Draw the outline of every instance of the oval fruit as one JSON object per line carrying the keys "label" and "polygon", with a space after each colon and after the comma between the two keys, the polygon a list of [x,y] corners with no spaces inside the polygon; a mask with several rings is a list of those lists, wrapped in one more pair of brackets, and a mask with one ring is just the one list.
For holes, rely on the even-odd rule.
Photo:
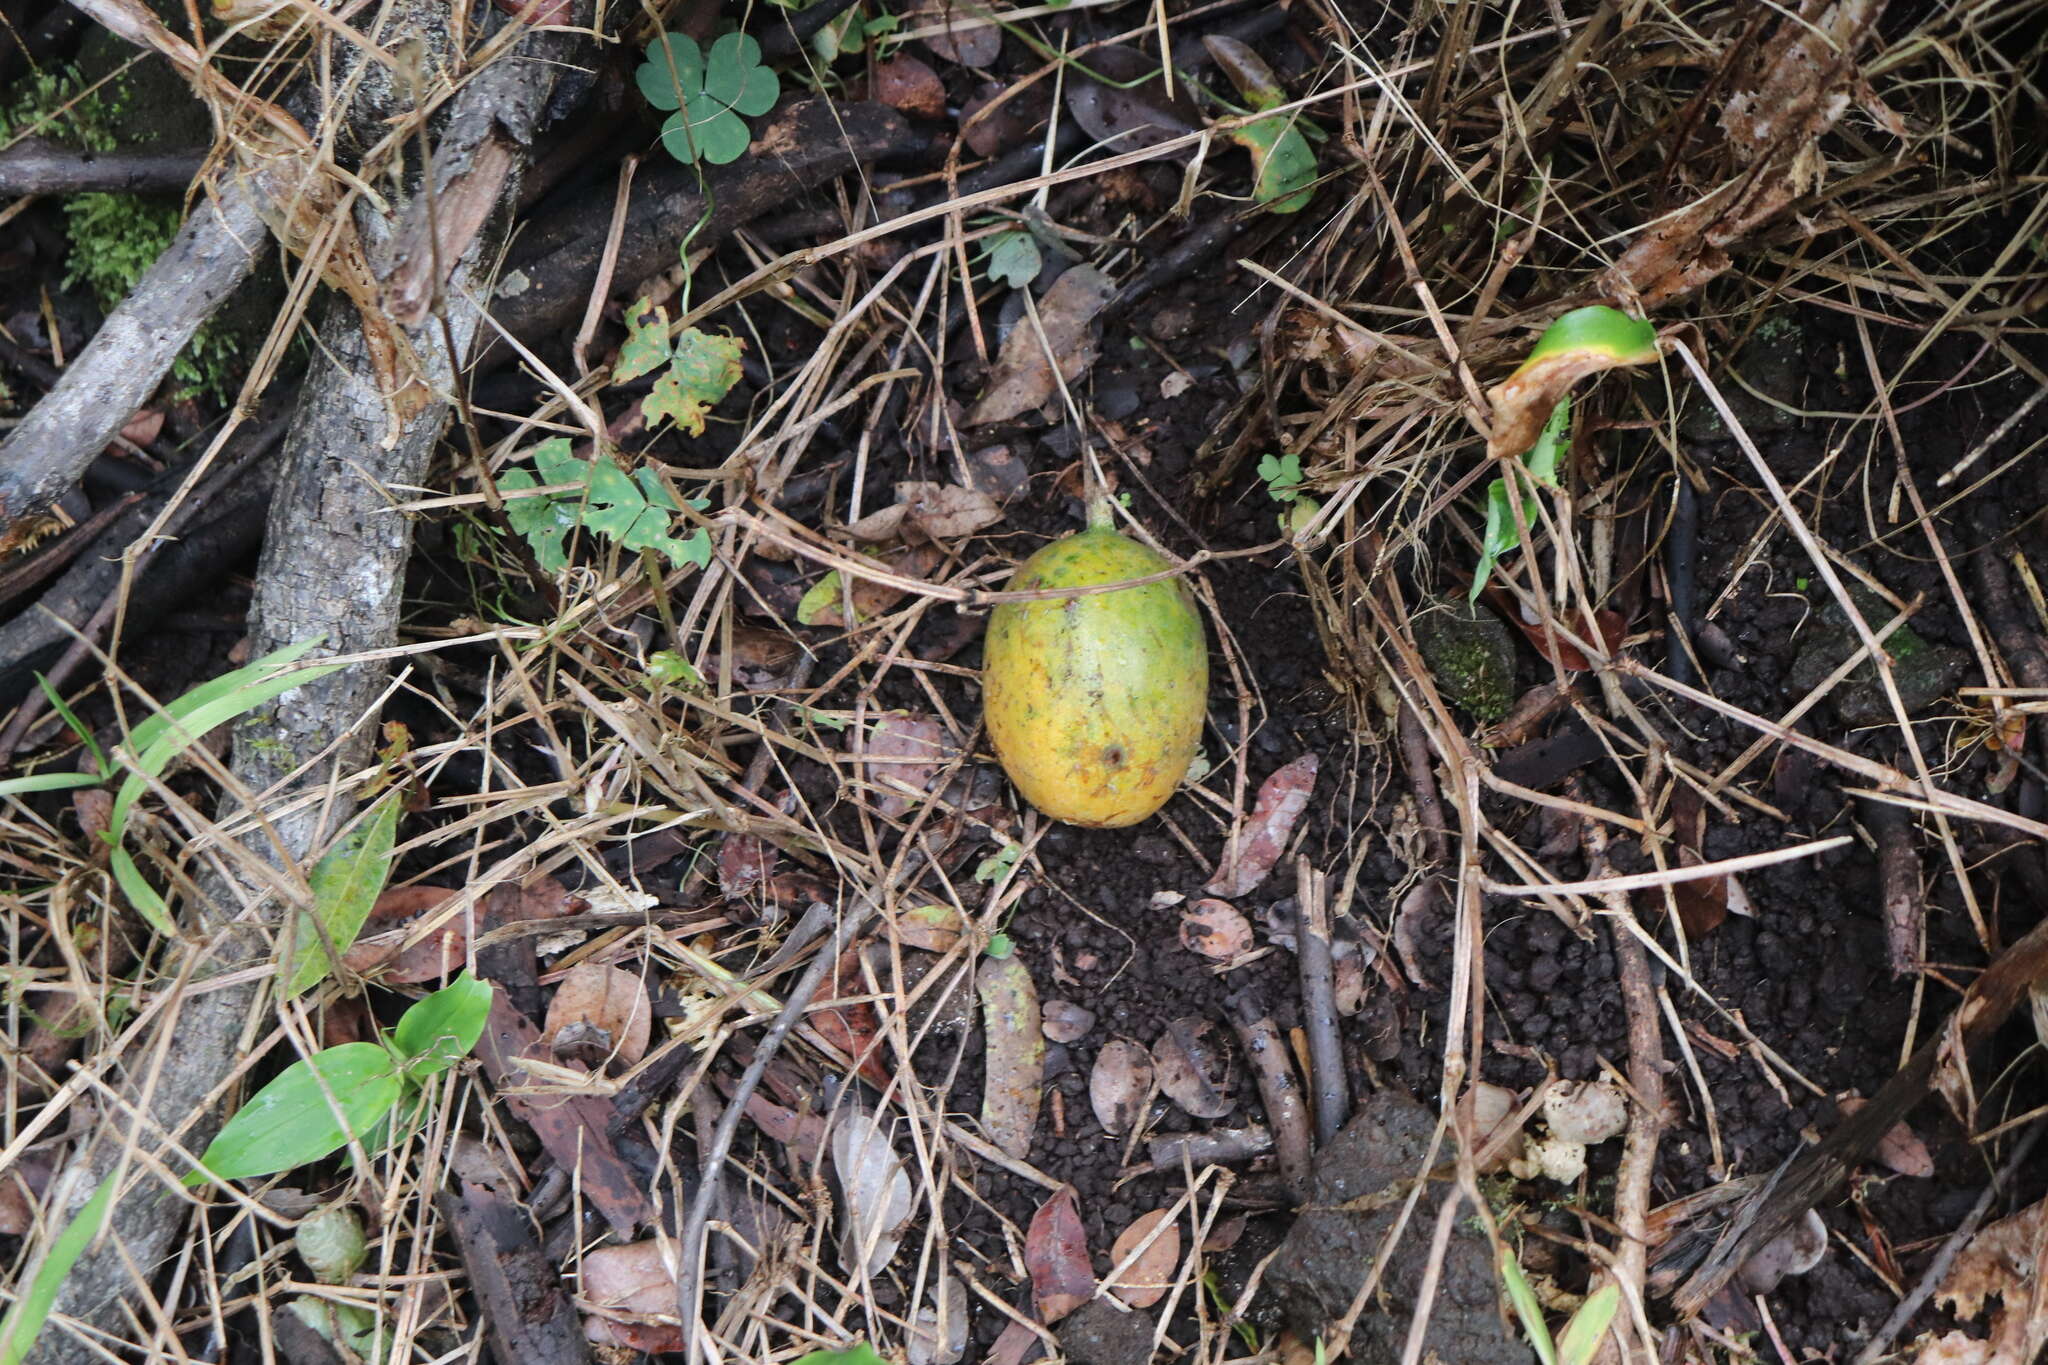
{"label": "oval fruit", "polygon": [[[991,615],[986,636],[983,682],[987,729],[998,757],[1022,795],[1047,815],[1069,823],[1099,827],[1126,827],[1157,812],[1179,785],[1197,752],[1206,704],[1208,660],[1205,633],[1191,593],[1177,577],[1110,592],[1000,604]],[[1083,587],[1145,577],[1173,567],[1155,551],[1106,527],[1086,530],[1046,546],[1024,563],[1009,583],[1010,590]]]}

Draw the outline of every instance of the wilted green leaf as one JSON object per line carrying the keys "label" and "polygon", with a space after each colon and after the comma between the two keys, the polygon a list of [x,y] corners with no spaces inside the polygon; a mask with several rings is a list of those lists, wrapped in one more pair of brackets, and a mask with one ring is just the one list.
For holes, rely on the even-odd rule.
{"label": "wilted green leaf", "polygon": [[800,625],[813,626],[842,621],[844,612],[852,609],[844,601],[843,579],[838,570],[829,572],[804,593],[796,608],[796,620]]}
{"label": "wilted green leaf", "polygon": [[1295,213],[1311,202],[1317,170],[1316,156],[1298,125],[1298,117],[1277,115],[1257,120],[1232,131],[1231,137],[1251,153],[1255,172],[1253,199],[1274,213]]}
{"label": "wilted green leaf", "polygon": [[308,878],[313,899],[312,914],[298,913],[291,962],[282,992],[283,999],[291,999],[320,982],[336,965],[329,952],[345,953],[354,942],[387,880],[401,805],[397,796],[387,796],[316,864]]}
{"label": "wilted green leaf", "polygon": [[1556,1356],[1541,1305],[1511,1250],[1503,1249],[1500,1261],[1500,1270],[1507,1294],[1542,1365],[1557,1365]]}
{"label": "wilted green leaf", "polygon": [[1037,278],[1042,269],[1042,256],[1035,238],[1029,230],[1020,228],[994,235],[989,239],[986,252],[988,277],[993,281],[1002,282],[1013,288],[1024,288]]}
{"label": "wilted green leaf", "polygon": [[706,413],[740,381],[742,374],[740,359],[746,344],[738,337],[705,333],[699,328],[687,328],[676,338],[668,372],[657,380],[653,390],[642,403],[643,414],[651,425],[666,417],[691,436],[703,435]]}
{"label": "wilted green leaf", "polygon": [[620,350],[619,358],[612,375],[613,383],[623,383],[652,372],[668,361],[671,353],[666,308],[641,298],[625,315],[628,335]]}
{"label": "wilted green leaf", "polygon": [[[398,1099],[403,1085],[394,1057],[380,1044],[360,1042],[329,1048],[290,1065],[232,1115],[200,1159],[206,1171],[222,1179],[241,1179],[278,1173],[323,1158],[373,1129]],[[194,1185],[204,1182],[204,1172],[194,1172],[185,1182]]]}
{"label": "wilted green leaf", "polygon": [[346,1204],[334,1204],[302,1218],[294,1232],[293,1246],[319,1283],[335,1285],[345,1284],[365,1261],[367,1249],[362,1222],[355,1210]]}
{"label": "wilted green leaf", "polygon": [[410,1006],[401,1018],[393,1034],[394,1045],[407,1060],[407,1072],[416,1079],[444,1070],[466,1057],[481,1036],[492,1004],[493,986],[464,971],[455,981]]}

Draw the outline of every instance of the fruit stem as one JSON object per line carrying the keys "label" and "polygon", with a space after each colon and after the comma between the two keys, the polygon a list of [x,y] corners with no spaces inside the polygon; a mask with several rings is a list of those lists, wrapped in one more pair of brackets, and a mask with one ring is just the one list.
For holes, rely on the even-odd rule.
{"label": "fruit stem", "polygon": [[1086,523],[1089,530],[1103,530],[1114,529],[1114,515],[1106,480],[1093,451],[1084,451],[1085,471],[1085,507]]}

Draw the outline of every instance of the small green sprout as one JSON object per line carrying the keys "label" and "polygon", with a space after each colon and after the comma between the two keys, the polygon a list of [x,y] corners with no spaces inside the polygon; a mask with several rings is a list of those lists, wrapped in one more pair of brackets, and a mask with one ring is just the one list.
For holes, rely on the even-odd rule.
{"label": "small green sprout", "polygon": [[974,874],[974,881],[985,884],[994,884],[1007,878],[1015,868],[1022,854],[1021,845],[1005,840],[997,851],[979,863]]}
{"label": "small green sprout", "polygon": [[1257,472],[1266,485],[1269,496],[1277,502],[1290,503],[1297,499],[1303,491],[1304,476],[1299,455],[1290,453],[1285,455],[1267,455],[1262,457],[1257,467]]}
{"label": "small green sprout", "polygon": [[1502,1249],[1500,1265],[1501,1275],[1509,1298],[1542,1365],[1588,1365],[1599,1348],[1620,1305],[1620,1288],[1611,1282],[1585,1298],[1557,1337],[1552,1338],[1541,1305],[1511,1250]]}

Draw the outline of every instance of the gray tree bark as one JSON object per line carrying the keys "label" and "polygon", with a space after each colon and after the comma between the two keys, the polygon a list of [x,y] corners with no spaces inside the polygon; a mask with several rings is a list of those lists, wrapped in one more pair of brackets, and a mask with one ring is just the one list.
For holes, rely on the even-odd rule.
{"label": "gray tree bark", "polygon": [[[458,368],[433,320],[409,335],[435,396],[385,448],[388,418],[356,311],[339,301],[329,312],[284,449],[278,487],[271,503],[252,619],[253,649],[260,653],[310,638],[323,640],[313,658],[377,650],[394,644],[412,524],[389,511],[392,487],[419,483],[447,426]],[[187,913],[191,980],[178,1007],[136,1052],[117,1086],[133,1111],[109,1113],[92,1141],[74,1155],[62,1178],[49,1225],[59,1230],[121,1162],[130,1143],[162,1155],[167,1134],[195,1153],[203,1149],[222,1118],[218,1091],[231,1073],[260,995],[257,981],[218,983],[222,974],[268,962],[286,905],[228,859],[215,855],[199,879],[199,895]],[[494,216],[455,266],[446,314],[458,353],[467,351],[481,321],[463,287],[482,293],[481,277],[495,260],[527,154],[558,72],[574,53],[573,37],[537,32],[466,85],[441,129],[433,172],[438,193],[447,193],[486,142],[509,140],[515,155]],[[106,1358],[93,1338],[133,1339],[126,1302],[148,1296],[189,1212],[176,1189],[131,1165],[129,1184],[115,1204],[109,1230],[66,1278],[53,1319],[28,1359],[34,1365],[83,1365]],[[354,663],[288,694],[236,726],[232,770],[243,789],[262,794],[291,780],[308,787],[368,760],[376,732],[375,702],[389,675],[385,662]],[[271,821],[277,844],[259,834],[247,845],[258,857],[304,862],[322,847],[354,809],[345,798]],[[397,224],[363,209],[356,219],[374,263],[389,249]],[[331,745],[336,758],[303,778],[292,774]],[[149,1331],[155,1315],[145,1309],[136,1318]]]}

